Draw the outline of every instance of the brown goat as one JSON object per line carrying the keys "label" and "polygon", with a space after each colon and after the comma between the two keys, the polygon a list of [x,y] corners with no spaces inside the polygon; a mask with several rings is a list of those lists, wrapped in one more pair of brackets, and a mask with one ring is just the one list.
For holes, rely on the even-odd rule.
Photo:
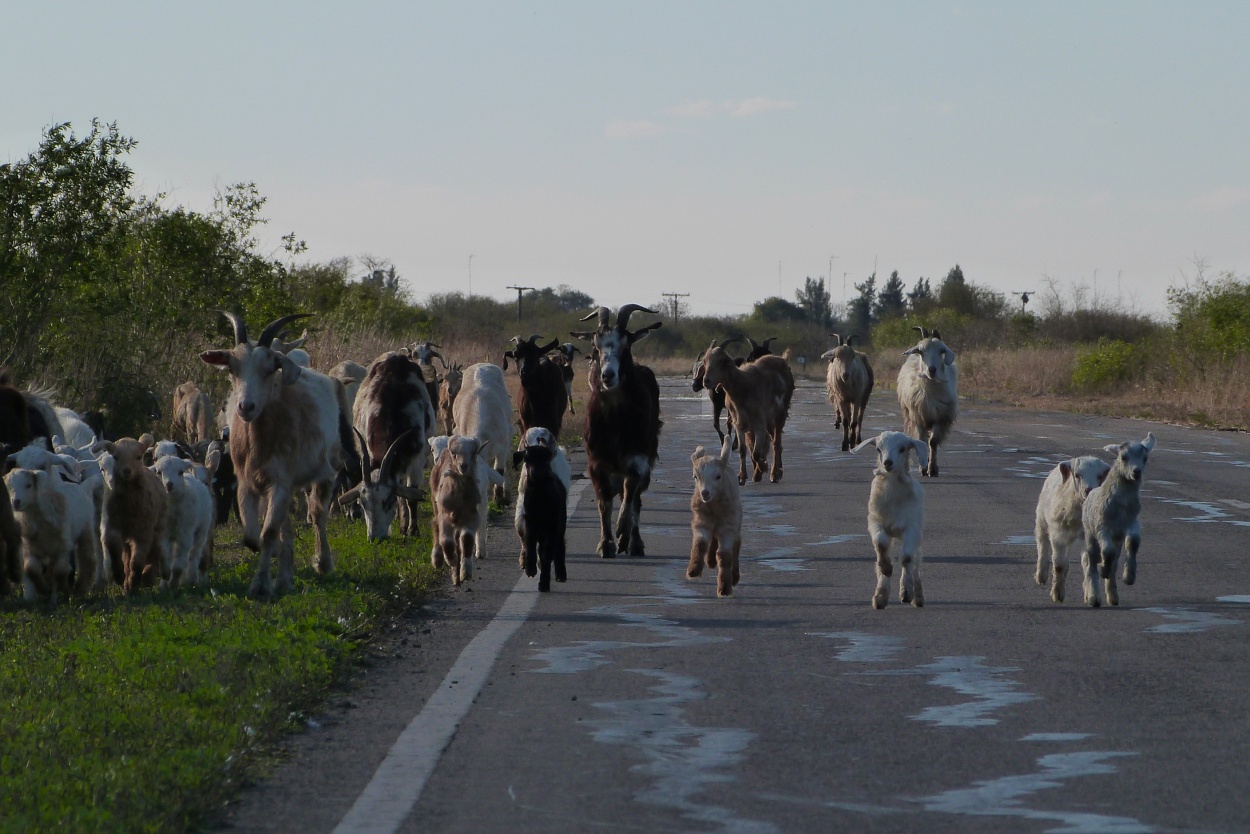
{"label": "brown goat", "polygon": [[213,417],[211,403],[207,393],[203,392],[194,381],[187,381],[177,386],[173,398],[173,417],[172,429],[175,436],[181,435],[191,446],[214,439],[211,434]]}
{"label": "brown goat", "polygon": [[738,435],[740,460],[739,483],[744,484],[746,480],[745,458],[749,448],[753,463],[753,480],[760,481],[768,461],[768,443],[771,438],[773,458],[770,473],[770,482],[779,482],[783,475],[782,452],[782,435],[795,385],[792,373],[786,360],[782,356],[767,355],[738,368],[733,359],[713,340],[704,356],[704,382],[707,387],[714,390],[719,386],[726,392],[733,424]]}
{"label": "brown goat", "polygon": [[159,578],[169,579],[169,566],[164,544],[168,500],[166,491],[157,475],[144,465],[143,458],[150,445],[146,438],[142,440],[127,438],[102,442],[100,447],[112,455],[111,466],[102,464],[109,484],[109,490],[104,509],[105,526],[103,540],[115,582],[122,583],[124,592],[129,593],[141,585],[154,586]]}

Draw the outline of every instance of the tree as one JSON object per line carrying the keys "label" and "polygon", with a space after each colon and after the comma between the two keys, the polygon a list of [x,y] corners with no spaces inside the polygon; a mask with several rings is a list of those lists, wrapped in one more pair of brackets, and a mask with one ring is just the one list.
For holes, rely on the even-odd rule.
{"label": "tree", "polygon": [[876,295],[876,277],[875,272],[863,283],[854,285],[859,294],[856,298],[852,299],[849,304],[848,318],[851,329],[861,333],[868,333],[873,322],[873,314]]}
{"label": "tree", "polygon": [[804,318],[809,322],[827,330],[832,327],[833,322],[831,297],[824,278],[817,280],[807,276],[804,286],[801,290],[796,291],[796,301],[804,313]]}
{"label": "tree", "polygon": [[932,294],[929,279],[925,278],[919,278],[911,291],[907,292],[907,299],[909,308],[914,312],[918,312],[926,308],[932,300]]}
{"label": "tree", "polygon": [[904,294],[904,284],[897,270],[892,272],[890,277],[877,295],[874,307],[874,314],[877,321],[901,317],[906,310]]}
{"label": "tree", "polygon": [[782,298],[774,296],[755,303],[752,316],[762,322],[804,322],[807,317],[806,311],[797,305]]}
{"label": "tree", "polygon": [[532,292],[529,301],[548,304],[563,312],[588,312],[596,307],[595,300],[589,295],[573,288],[566,284],[560,284],[556,288],[546,287]]}

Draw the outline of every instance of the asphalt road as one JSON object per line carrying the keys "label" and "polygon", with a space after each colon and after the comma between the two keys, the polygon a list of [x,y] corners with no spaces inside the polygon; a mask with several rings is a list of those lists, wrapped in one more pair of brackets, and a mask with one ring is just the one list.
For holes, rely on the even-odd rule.
{"label": "asphalt road", "polygon": [[[469,591],[454,591],[398,626],[390,647],[296,739],[274,777],[248,790],[221,820],[221,830],[256,831],[549,832],[778,832],[787,831],[1046,832],[1250,831],[1250,724],[1246,693],[1250,675],[1250,436],[1135,421],[965,405],[941,460],[941,478],[925,481],[924,609],[898,604],[895,580],[888,609],[872,611],[873,561],[864,518],[874,456],[841,453],[822,386],[799,388],[787,430],[784,480],[744,486],[742,579],[732,599],[716,599],[713,572],[688,582],[690,454],[696,444],[715,445],[708,404],[676,379],[664,383],[662,456],[641,513],[647,557],[598,559],[593,492],[586,488],[569,522],[569,581],[541,597],[519,576],[510,518],[497,524]],[[1145,474],[1138,581],[1122,590],[1119,608],[1084,608],[1078,570],[1069,577],[1067,603],[1057,606],[1034,580],[1033,512],[1043,477],[1060,460],[1150,431],[1159,439]],[[893,393],[880,391],[870,408],[864,433],[901,428]],[[445,746],[430,735],[404,749],[400,734],[439,717],[453,735]],[[476,636],[492,628],[499,655],[481,638],[461,657]],[[428,780],[413,762],[428,761]]]}

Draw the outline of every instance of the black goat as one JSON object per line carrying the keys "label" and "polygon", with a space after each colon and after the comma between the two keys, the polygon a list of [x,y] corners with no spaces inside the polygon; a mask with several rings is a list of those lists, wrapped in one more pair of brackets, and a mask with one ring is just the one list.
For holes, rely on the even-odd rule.
{"label": "black goat", "polygon": [[[544,443],[528,444],[513,454],[514,467],[524,465],[519,492],[520,507],[516,519],[516,528],[522,544],[520,567],[530,577],[539,576],[538,591],[549,592],[553,564],[556,582],[565,582],[567,577],[565,561],[568,487],[559,474],[553,470],[553,462],[559,453],[554,437],[549,435]],[[567,462],[563,466],[567,477]],[[527,440],[534,433],[527,433]]]}
{"label": "black goat", "polygon": [[545,355],[559,345],[557,339],[542,347],[536,346],[539,335],[531,335],[527,340],[519,336],[513,337],[516,347],[504,353],[503,368],[507,370],[509,357],[516,362],[520,379],[520,390],[517,410],[522,434],[535,427],[546,428],[558,439],[562,426],[567,397],[561,369]]}
{"label": "black goat", "polygon": [[573,400],[572,385],[574,377],[573,356],[581,353],[580,349],[572,343],[563,343],[549,357],[561,370],[568,401],[569,412],[575,415],[575,410]]}
{"label": "black goat", "polygon": [[[601,525],[601,537],[597,550],[601,557],[613,557],[619,552],[645,556],[644,544],[639,532],[639,519],[642,493],[648,488],[657,453],[661,426],[658,384],[652,369],[634,362],[631,346],[662,323],[657,322],[632,332],[627,329],[629,318],[635,311],[656,312],[637,304],[627,304],[620,308],[612,325],[610,308],[602,307],[582,320],[599,316],[598,330],[571,334],[593,340],[597,357],[585,419],[584,444],[588,459],[588,472],[596,491]],[[613,541],[610,519],[613,497],[620,494],[623,498]]]}

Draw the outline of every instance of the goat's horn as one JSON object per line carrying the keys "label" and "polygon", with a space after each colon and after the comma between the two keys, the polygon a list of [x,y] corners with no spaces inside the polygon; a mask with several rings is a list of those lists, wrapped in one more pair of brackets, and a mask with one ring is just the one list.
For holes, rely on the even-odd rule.
{"label": "goat's horn", "polygon": [[842,340],[840,334],[836,333],[829,333],[828,335],[834,339],[835,346],[839,346],[842,344]]}
{"label": "goat's horn", "polygon": [[594,311],[579,320],[582,321],[587,321],[598,316],[602,328],[607,329],[609,318],[611,313],[610,309],[605,306],[600,306]]}
{"label": "goat's horn", "polygon": [[367,443],[363,435],[358,428],[353,427],[353,431],[357,439],[358,451],[360,452],[363,478],[365,481],[369,481],[369,476],[372,470],[372,462],[369,453]]}
{"label": "goat's horn", "polygon": [[730,344],[739,343],[745,338],[742,334],[737,334],[739,335],[732,336],[720,342],[718,346],[723,349],[727,348]]}
{"label": "goat's horn", "polygon": [[427,347],[436,348],[441,348],[442,346],[438,344],[431,342],[426,341],[426,345]]}
{"label": "goat's horn", "polygon": [[402,444],[406,443],[416,429],[409,429],[397,437],[392,443],[386,452],[379,466],[379,482],[389,481],[392,476],[392,470],[394,466],[395,454],[397,450]]}
{"label": "goat's horn", "polygon": [[925,328],[921,326],[913,326],[912,329],[917,331],[921,333],[921,338],[928,338],[929,334]]}
{"label": "goat's horn", "polygon": [[541,334],[531,334],[527,340],[527,341],[532,347],[537,341],[537,340],[541,338]]}
{"label": "goat's horn", "polygon": [[277,334],[289,323],[300,318],[310,317],[311,314],[300,313],[283,316],[266,326],[257,340],[257,346],[269,347]]}
{"label": "goat's horn", "polygon": [[247,332],[245,323],[241,317],[229,311],[223,310],[216,310],[228,319],[233,326],[236,344],[246,344],[248,340]]}
{"label": "goat's horn", "polygon": [[763,341],[761,346],[766,350],[770,350],[770,342],[775,341],[780,337],[770,336]]}
{"label": "goat's horn", "polygon": [[617,314],[617,328],[626,329],[631,315],[635,312],[640,311],[646,312],[654,315],[658,312],[642,305],[630,303],[620,307]]}
{"label": "goat's horn", "polygon": [[851,334],[846,337],[845,344],[848,346],[853,346],[852,344],[853,340],[857,338],[859,334]]}

